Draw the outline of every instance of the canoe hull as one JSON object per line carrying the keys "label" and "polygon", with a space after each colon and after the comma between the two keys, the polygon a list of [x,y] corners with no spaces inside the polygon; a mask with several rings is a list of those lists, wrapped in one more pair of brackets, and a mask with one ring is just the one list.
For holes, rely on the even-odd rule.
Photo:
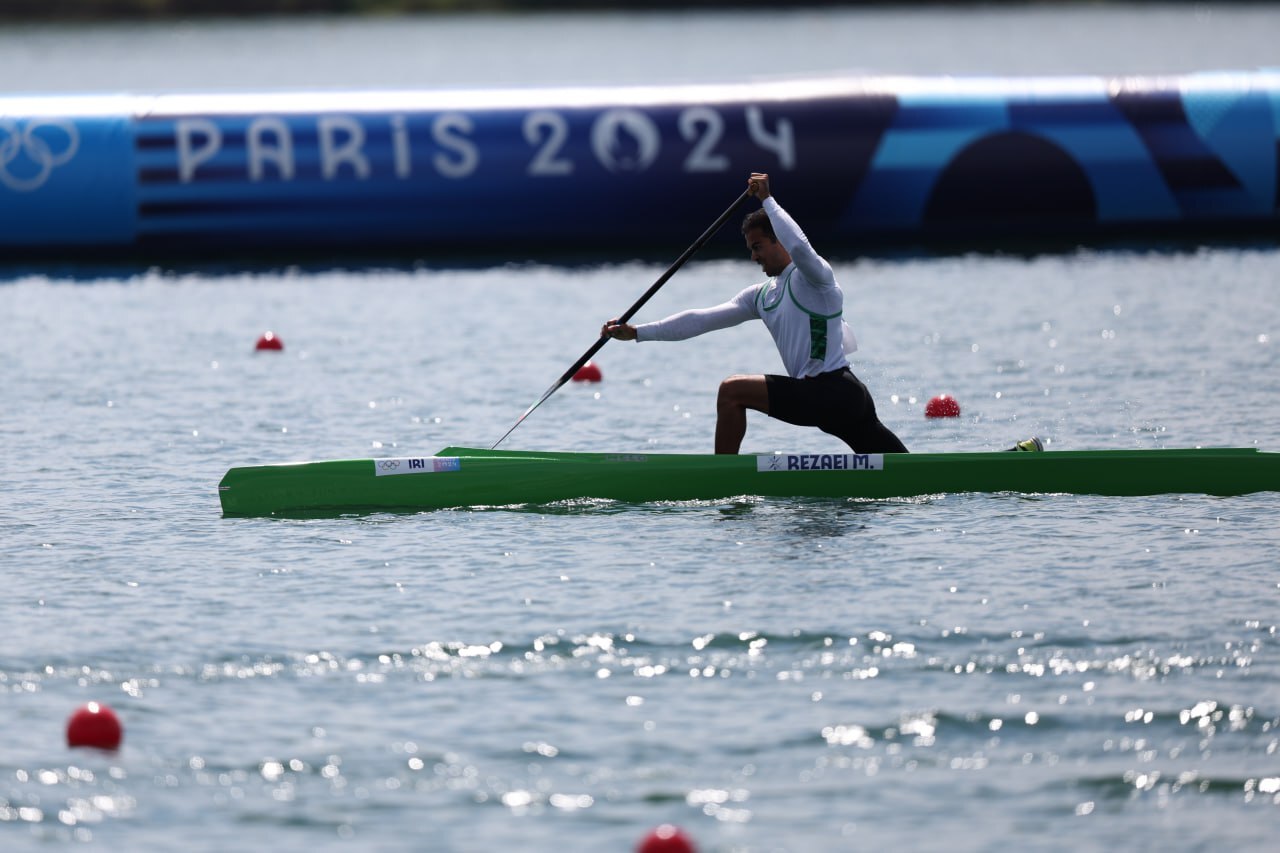
{"label": "canoe hull", "polygon": [[719,499],[740,496],[874,499],[965,492],[1063,493],[1130,496],[1175,493],[1229,495],[1280,490],[1280,455],[1249,448],[916,454],[789,454],[728,456],[685,454],[621,454],[499,451],[452,447],[428,457],[328,461],[232,468],[219,483],[223,516],[309,515],[551,503],[584,497],[634,503]]}

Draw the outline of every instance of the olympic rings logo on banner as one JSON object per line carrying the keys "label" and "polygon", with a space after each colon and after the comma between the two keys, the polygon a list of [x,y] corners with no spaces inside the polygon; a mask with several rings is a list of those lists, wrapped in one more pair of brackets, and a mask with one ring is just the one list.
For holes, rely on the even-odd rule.
{"label": "olympic rings logo on banner", "polygon": [[[55,168],[69,162],[78,152],[80,140],[78,130],[70,120],[34,118],[23,128],[18,121],[0,117],[0,183],[17,192],[32,192],[45,184]],[[38,133],[41,129],[52,128],[56,133]]]}

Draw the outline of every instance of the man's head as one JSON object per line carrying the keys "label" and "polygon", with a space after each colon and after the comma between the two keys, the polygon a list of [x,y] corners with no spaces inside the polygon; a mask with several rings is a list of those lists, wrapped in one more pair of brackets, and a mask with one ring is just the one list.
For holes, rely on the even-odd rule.
{"label": "man's head", "polygon": [[742,225],[742,231],[752,261],[758,263],[767,276],[776,276],[792,262],[786,249],[778,242],[772,225],[766,212],[762,209],[754,212],[747,216]]}

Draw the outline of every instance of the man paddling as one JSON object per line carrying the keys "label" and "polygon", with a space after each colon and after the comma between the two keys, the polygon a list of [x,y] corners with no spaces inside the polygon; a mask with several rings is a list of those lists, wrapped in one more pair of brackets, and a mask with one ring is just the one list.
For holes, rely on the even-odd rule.
{"label": "man paddling", "polygon": [[610,319],[600,333],[623,341],[683,340],[755,319],[762,320],[772,335],[788,375],[732,375],[722,382],[717,396],[716,454],[738,454],[746,429],[748,408],[791,424],[816,427],[841,439],[857,453],[908,452],[898,437],[879,421],[871,394],[851,370],[846,355],[856,349],[856,341],[842,316],[843,294],[827,261],[815,252],[798,225],[772,197],[767,173],[752,173],[748,185],[750,193],[762,202],[762,208],[748,216],[741,227],[752,260],[771,278],[743,290],[729,301],[710,308],[686,310],[659,321],[635,326]]}

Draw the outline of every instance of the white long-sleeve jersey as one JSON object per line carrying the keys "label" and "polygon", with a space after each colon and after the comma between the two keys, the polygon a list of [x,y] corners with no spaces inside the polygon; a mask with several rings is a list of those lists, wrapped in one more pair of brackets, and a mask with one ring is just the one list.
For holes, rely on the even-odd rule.
{"label": "white long-sleeve jersey", "polygon": [[730,327],[752,319],[761,319],[772,335],[788,375],[797,378],[815,375],[849,366],[846,354],[856,350],[856,341],[848,325],[842,318],[843,294],[830,266],[812,247],[798,225],[771,196],[762,203],[778,239],[793,261],[777,276],[744,289],[729,301],[713,307],[686,310],[659,321],[636,326],[637,341],[667,341],[684,340],[711,331]]}

